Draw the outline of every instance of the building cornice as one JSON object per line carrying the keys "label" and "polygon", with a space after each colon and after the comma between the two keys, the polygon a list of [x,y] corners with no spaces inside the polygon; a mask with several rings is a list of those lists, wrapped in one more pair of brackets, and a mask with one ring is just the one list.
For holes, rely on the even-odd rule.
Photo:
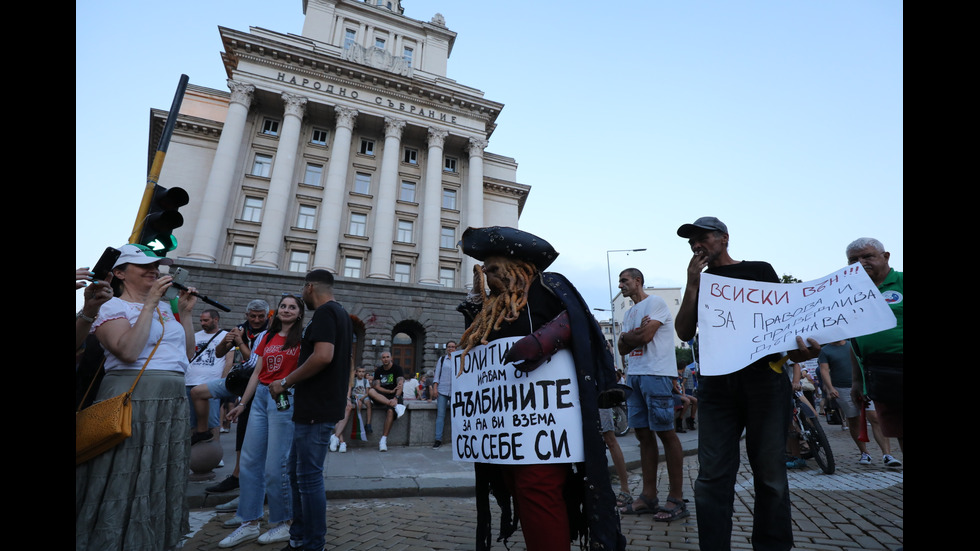
{"label": "building cornice", "polygon": [[401,98],[407,101],[446,111],[454,111],[464,116],[484,120],[487,126],[488,137],[504,104],[486,99],[479,95],[468,93],[441,85],[436,81],[427,81],[423,78],[410,78],[342,59],[327,49],[338,49],[307,38],[293,35],[284,35],[263,29],[261,34],[243,32],[219,26],[219,30],[225,49],[222,56],[228,78],[238,78],[237,72],[243,61],[303,75],[340,85],[353,81],[373,91]]}

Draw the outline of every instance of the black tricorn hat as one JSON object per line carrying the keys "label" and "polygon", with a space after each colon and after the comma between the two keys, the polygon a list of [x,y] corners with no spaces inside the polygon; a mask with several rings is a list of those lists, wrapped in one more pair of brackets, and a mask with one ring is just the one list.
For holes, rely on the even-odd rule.
{"label": "black tricorn hat", "polygon": [[552,264],[559,254],[546,240],[527,232],[511,227],[494,226],[479,228],[469,227],[464,232],[458,245],[466,255],[482,261],[491,256],[502,256],[515,258],[529,262],[542,271]]}

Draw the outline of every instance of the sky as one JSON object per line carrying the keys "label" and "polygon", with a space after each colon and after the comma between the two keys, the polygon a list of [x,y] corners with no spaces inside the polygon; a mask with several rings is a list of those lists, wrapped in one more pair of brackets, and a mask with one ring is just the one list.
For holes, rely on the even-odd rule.
{"label": "sky", "polygon": [[[675,230],[701,216],[716,216],[728,225],[733,259],[769,261],[777,271],[809,282],[845,266],[845,246],[858,237],[877,237],[891,254],[891,267],[903,271],[903,3],[891,0],[745,1],[663,0],[600,3],[582,0],[464,2],[445,0],[403,0],[404,16],[427,22],[438,12],[457,36],[448,65],[448,77],[483,91],[487,99],[505,104],[486,150],[518,160],[517,182],[531,186],[519,227],[551,242],[561,255],[549,269],[568,276],[592,308],[609,308],[610,280],[626,267],[638,267],[652,287],[683,287],[691,251]],[[256,26],[283,33],[302,33],[302,0],[176,0],[160,3],[109,0],[76,3],[76,267],[93,265],[105,247],[127,242],[147,178],[150,109],[169,109],[182,72],[196,85],[227,91],[218,26],[241,30]],[[608,252],[644,248],[643,252]]]}

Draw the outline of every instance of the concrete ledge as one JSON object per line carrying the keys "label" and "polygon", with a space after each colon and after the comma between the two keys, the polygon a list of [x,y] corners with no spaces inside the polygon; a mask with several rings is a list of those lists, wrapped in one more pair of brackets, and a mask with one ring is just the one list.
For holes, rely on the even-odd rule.
{"label": "concrete ledge", "polygon": [[[420,400],[407,400],[403,403],[407,407],[404,415],[394,421],[387,441],[388,446],[432,446],[434,439],[437,403]],[[377,446],[383,431],[386,410],[374,410],[372,414],[372,425],[373,433],[368,436],[368,441],[351,441],[347,438],[349,447]],[[451,412],[447,411],[442,440],[443,444],[451,443]]]}

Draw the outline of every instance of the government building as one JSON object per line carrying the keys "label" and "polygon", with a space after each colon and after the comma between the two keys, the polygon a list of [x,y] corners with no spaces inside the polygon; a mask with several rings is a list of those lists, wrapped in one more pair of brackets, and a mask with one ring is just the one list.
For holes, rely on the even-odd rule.
{"label": "government building", "polygon": [[[389,350],[406,371],[420,372],[433,367],[447,340],[458,339],[464,329],[462,316],[455,310],[472,278],[473,262],[455,247],[467,226],[516,225],[531,187],[517,183],[515,159],[486,150],[503,105],[485,98],[482,91],[448,78],[446,66],[457,36],[438,13],[426,21],[407,17],[399,0],[301,0],[305,21],[300,35],[251,27],[247,32],[219,27],[223,48],[220,57],[227,75],[227,91],[188,85],[158,184],[186,189],[192,201],[180,210],[186,222],[175,231],[179,247],[167,255],[191,274],[187,282],[233,311],[222,314],[221,327],[229,328],[242,321],[246,304],[254,298],[266,299],[274,309],[283,293],[299,293],[307,271],[321,267],[336,274],[336,298],[355,318],[356,364],[378,365],[381,352]],[[169,112],[151,110],[149,152],[151,161]]]}

